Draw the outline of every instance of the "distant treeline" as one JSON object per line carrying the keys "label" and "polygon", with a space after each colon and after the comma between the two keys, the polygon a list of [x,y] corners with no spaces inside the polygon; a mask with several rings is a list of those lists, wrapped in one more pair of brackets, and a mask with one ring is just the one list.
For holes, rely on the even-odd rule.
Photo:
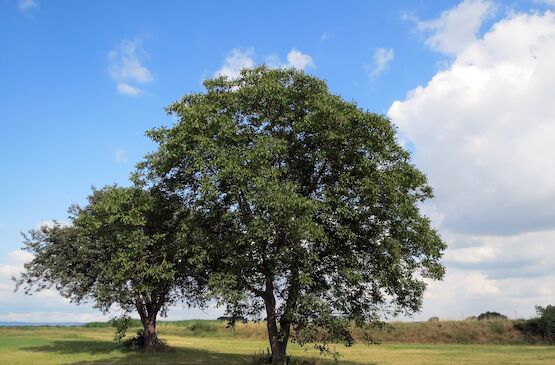
{"label": "distant treeline", "polygon": [[[540,335],[523,331],[525,320],[510,320],[503,317],[478,321],[475,317],[460,321],[445,321],[437,320],[421,322],[392,322],[381,328],[377,328],[369,332],[371,338],[377,342],[392,343],[432,343],[455,344],[497,344],[542,343],[548,342]],[[170,335],[204,337],[231,337],[255,339],[266,339],[267,334],[264,322],[255,322],[251,321],[244,323],[238,322],[232,329],[225,320],[185,320],[181,321],[158,321],[159,334]],[[94,322],[84,325],[89,328],[103,328],[110,327],[110,322]],[[362,342],[366,339],[363,333],[353,328],[354,335],[357,340]],[[141,327],[141,321],[134,319],[131,327]]]}

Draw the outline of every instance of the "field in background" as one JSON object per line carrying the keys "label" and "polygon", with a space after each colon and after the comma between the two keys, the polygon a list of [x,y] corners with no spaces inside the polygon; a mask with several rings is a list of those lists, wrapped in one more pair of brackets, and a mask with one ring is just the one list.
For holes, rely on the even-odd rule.
{"label": "field in background", "polygon": [[[177,324],[164,324],[160,326],[161,336],[168,340],[171,349],[166,352],[154,354],[123,352],[119,346],[112,342],[113,332],[112,328],[17,327],[0,329],[0,365],[38,364],[42,365],[65,364],[79,365],[124,364],[195,364],[248,365],[253,364],[254,355],[266,351],[268,342],[261,337],[262,324],[248,324],[238,328],[234,338],[225,328],[225,324],[217,322],[210,322],[220,333],[210,330],[201,332],[200,328],[207,325],[202,321],[188,321]],[[489,365],[513,364],[530,365],[555,364],[555,347],[549,346],[515,344],[511,345],[448,344],[384,343],[385,344],[368,346],[361,344],[348,348],[337,345],[336,349],[344,355],[338,364],[345,365],[367,364],[386,365],[401,365],[405,364],[424,365],[468,364]],[[290,354],[297,358],[315,359],[319,354],[313,350],[305,351],[294,344],[290,346]],[[319,360],[318,365],[334,365],[333,361]],[[241,330],[241,336],[252,336],[248,341],[238,335]],[[195,335],[185,334],[186,331],[196,331]]]}
{"label": "field in background", "polygon": [[[409,322],[398,322],[390,323],[385,329],[377,329],[371,332],[372,337],[385,343],[458,344],[523,344],[538,343],[540,339],[526,338],[513,326],[518,321],[506,320],[466,320],[461,321]],[[187,321],[163,321],[158,323],[158,329],[162,337],[168,335],[203,337],[230,337],[267,340],[266,328],[263,322],[236,323],[235,328],[228,328],[226,321],[208,320],[189,320]],[[98,327],[103,328],[110,327],[106,322],[86,324],[90,328]],[[362,334],[354,330],[356,340],[362,340]],[[138,328],[141,324],[137,319],[134,323]]]}

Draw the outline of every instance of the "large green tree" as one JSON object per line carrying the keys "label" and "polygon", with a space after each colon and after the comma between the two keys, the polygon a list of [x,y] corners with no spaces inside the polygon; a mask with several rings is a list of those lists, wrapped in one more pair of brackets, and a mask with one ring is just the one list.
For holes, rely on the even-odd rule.
{"label": "large green tree", "polygon": [[66,297],[77,303],[92,301],[96,307],[105,312],[111,309],[122,310],[125,316],[136,310],[144,327],[144,345],[147,350],[156,350],[159,344],[156,328],[158,314],[164,314],[168,306],[184,299],[192,303],[202,299],[204,255],[202,248],[194,245],[191,214],[178,199],[169,197],[158,190],[134,187],[126,188],[114,186],[108,186],[99,190],[93,190],[85,207],[74,206],[70,208],[70,221],[68,225],[57,224],[30,231],[26,236],[25,249],[34,255],[33,260],[25,265],[25,270],[17,280],[27,293],[53,287]]}
{"label": "large green tree", "polygon": [[202,218],[206,235],[216,248],[210,255],[219,258],[220,269],[211,276],[212,289],[227,305],[231,316],[238,317],[246,315],[265,317],[274,365],[285,363],[288,341],[322,344],[337,340],[352,344],[351,324],[364,326],[387,314],[411,313],[420,309],[426,278],[441,279],[445,270],[439,261],[445,245],[426,217],[419,212],[419,203],[433,195],[424,175],[410,163],[409,153],[397,143],[395,128],[386,117],[365,111],[329,92],[325,83],[298,70],[260,68],[243,70],[237,79],[219,77],[205,82],[206,92],[187,95],[167,109],[178,120],[172,127],[155,129],[147,133],[160,147],[140,164],[143,179],[152,179],[170,193],[178,194],[189,203]]}

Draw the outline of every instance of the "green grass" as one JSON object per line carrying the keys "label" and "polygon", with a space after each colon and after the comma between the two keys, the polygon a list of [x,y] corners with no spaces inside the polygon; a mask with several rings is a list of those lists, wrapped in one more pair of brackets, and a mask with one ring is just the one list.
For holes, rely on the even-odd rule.
{"label": "green grass", "polygon": [[[173,335],[164,335],[171,347],[168,351],[154,354],[127,352],[122,351],[118,345],[112,342],[113,330],[108,328],[0,328],[0,365],[36,364],[41,365],[61,364],[88,365],[113,364],[162,364],[218,364],[227,365],[251,364],[254,354],[266,351],[267,345],[265,340],[227,337],[197,337]],[[358,345],[348,348],[340,346],[336,348],[344,355],[339,364],[345,365],[364,364],[391,365],[411,364],[419,365],[468,364],[498,365],[505,364],[535,365],[555,364],[555,347],[522,345],[480,345],[442,344],[384,344],[372,346]],[[306,352],[297,346],[291,344],[290,353],[293,357],[317,358],[318,353],[312,350]],[[334,364],[330,361],[319,361],[320,364]]]}

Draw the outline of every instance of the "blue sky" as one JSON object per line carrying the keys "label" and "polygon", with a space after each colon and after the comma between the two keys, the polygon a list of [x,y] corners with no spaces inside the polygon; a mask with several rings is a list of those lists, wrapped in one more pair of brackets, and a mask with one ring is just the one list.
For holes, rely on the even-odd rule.
{"label": "blue sky", "polygon": [[[173,122],[164,114],[164,107],[188,92],[201,90],[203,80],[219,72],[232,76],[238,67],[266,63],[276,66],[296,66],[327,81],[331,90],[369,110],[389,115],[399,127],[401,140],[413,151],[415,164],[429,175],[438,197],[424,207],[450,245],[445,259],[449,274],[444,284],[432,284],[421,317],[436,315],[449,319],[490,310],[531,315],[534,304],[554,303],[551,239],[555,237],[554,189],[550,186],[552,161],[533,154],[504,154],[507,148],[519,151],[529,146],[549,152],[546,137],[555,137],[553,105],[538,103],[555,88],[545,63],[522,64],[522,50],[535,49],[534,59],[555,62],[555,56],[547,49],[555,28],[550,10],[554,1],[517,1],[510,3],[482,0],[448,1],[243,1],[240,6],[215,1],[193,2],[0,0],[0,163],[0,320],[88,320],[99,315],[87,306],[75,307],[49,292],[30,299],[12,293],[9,278],[28,257],[22,253],[20,232],[36,227],[40,222],[65,219],[68,205],[84,202],[92,185],[126,184],[136,162],[155,147],[143,134],[148,129]],[[539,96],[528,103],[488,82],[498,77],[506,81],[516,76],[523,93]],[[541,121],[522,132],[518,112],[534,106],[531,116]],[[169,313],[175,318],[212,316],[218,311],[192,312],[177,309]],[[490,116],[502,106],[510,106],[502,124],[495,124]],[[518,184],[505,184],[511,168],[522,166]],[[544,283],[537,293],[528,292],[529,279]],[[547,183],[525,191],[520,187],[534,185],[541,177]],[[509,288],[509,281],[522,286],[521,292]],[[461,293],[452,291],[453,283],[461,283]],[[541,86],[533,76],[545,74]],[[487,106],[479,97],[489,94]],[[526,70],[535,71],[528,80]]]}

